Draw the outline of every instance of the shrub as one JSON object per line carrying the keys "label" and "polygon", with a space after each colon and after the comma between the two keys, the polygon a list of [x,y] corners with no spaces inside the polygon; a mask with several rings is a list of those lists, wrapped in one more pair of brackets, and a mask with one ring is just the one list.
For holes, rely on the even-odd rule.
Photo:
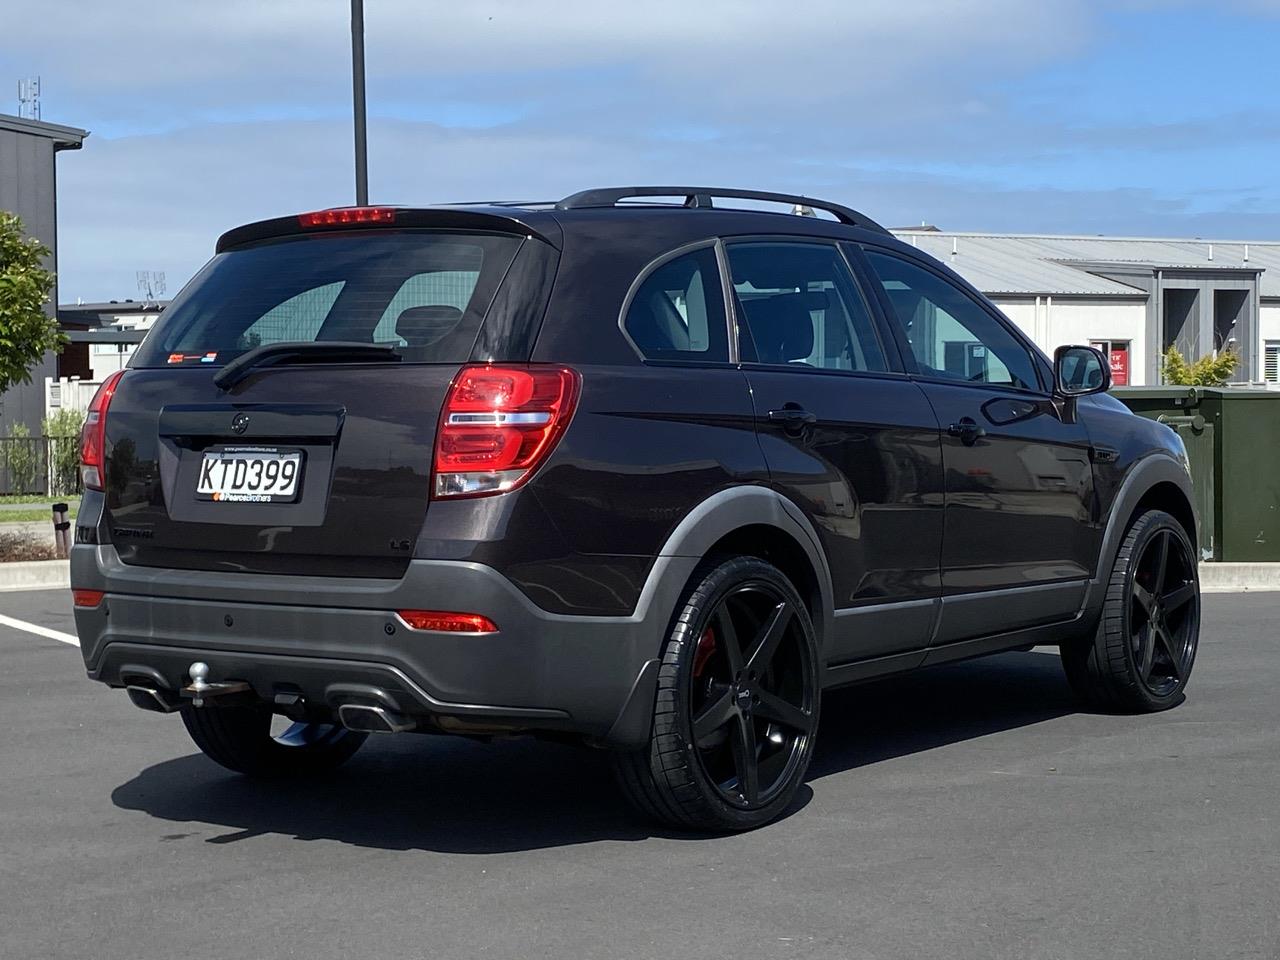
{"label": "shrub", "polygon": [[0,460],[7,478],[7,493],[37,493],[42,485],[39,481],[41,476],[42,459],[38,453],[42,442],[37,438],[32,438],[29,429],[23,424],[14,424],[11,429],[9,437],[0,443]]}
{"label": "shrub", "polygon": [[1216,357],[1210,354],[1190,364],[1174,346],[1170,346],[1162,361],[1161,373],[1166,384],[1192,386],[1222,386],[1229,382],[1240,361],[1239,355],[1230,349],[1219,352]]}
{"label": "shrub", "polygon": [[75,494],[79,492],[79,437],[85,414],[80,411],[68,408],[62,408],[42,422],[45,436],[49,438],[49,455],[52,461],[52,474],[53,488],[48,492],[55,496]]}
{"label": "shrub", "polygon": [[50,536],[39,537],[24,533],[0,532],[0,562],[44,560],[55,559],[56,551]]}

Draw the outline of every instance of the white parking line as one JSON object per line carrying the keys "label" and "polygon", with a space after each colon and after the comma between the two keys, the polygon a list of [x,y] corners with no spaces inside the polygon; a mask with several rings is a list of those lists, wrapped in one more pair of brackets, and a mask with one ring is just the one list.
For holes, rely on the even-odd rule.
{"label": "white parking line", "polygon": [[75,635],[69,634],[0,614],[0,625],[7,626],[11,628],[78,647],[80,645],[78,639]]}

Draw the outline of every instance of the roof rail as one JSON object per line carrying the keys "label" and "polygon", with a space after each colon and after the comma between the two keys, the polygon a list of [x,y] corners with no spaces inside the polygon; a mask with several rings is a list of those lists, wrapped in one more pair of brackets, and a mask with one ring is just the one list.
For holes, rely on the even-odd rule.
{"label": "roof rail", "polygon": [[517,208],[554,207],[557,201],[551,200],[532,200],[528,201],[510,200],[484,200],[482,201],[454,201],[438,205],[449,207],[471,207],[484,206]]}
{"label": "roof rail", "polygon": [[828,212],[842,223],[888,233],[885,228],[867,216],[846,206],[803,196],[745,189],[683,186],[634,186],[590,189],[575,193],[559,201],[555,208],[563,210],[615,206],[620,200],[639,197],[666,197],[683,196],[685,208],[712,208],[714,197],[778,202],[791,204],[798,208],[811,208]]}

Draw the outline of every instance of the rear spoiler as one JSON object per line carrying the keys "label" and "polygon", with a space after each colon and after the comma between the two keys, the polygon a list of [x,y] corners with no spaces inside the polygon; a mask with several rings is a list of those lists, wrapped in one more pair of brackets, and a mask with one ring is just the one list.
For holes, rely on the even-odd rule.
{"label": "rear spoiler", "polygon": [[[440,207],[434,208],[384,207],[339,208],[259,221],[233,228],[221,235],[216,244],[217,253],[262,240],[353,230],[419,228],[430,228],[493,232],[535,237],[560,250],[558,223],[545,213],[537,216],[539,228],[532,227],[513,210],[494,208],[489,209]],[[548,236],[548,226],[555,236]]]}

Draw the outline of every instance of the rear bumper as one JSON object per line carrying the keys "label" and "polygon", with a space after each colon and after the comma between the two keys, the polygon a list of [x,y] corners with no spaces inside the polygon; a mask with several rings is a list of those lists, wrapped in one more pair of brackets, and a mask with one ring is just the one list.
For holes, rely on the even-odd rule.
{"label": "rear bumper", "polygon": [[[492,568],[466,562],[415,560],[398,580],[358,580],[170,570],[124,565],[112,546],[81,544],[72,548],[71,581],[76,588],[103,590],[106,596],[99,607],[74,612],[88,676],[115,687],[144,678],[172,692],[187,684],[187,668],[198,659],[210,665],[210,680],[247,680],[256,695],[269,700],[280,690],[299,691],[316,709],[333,710],[342,702],[381,702],[410,717],[446,730],[519,729],[575,733],[614,745],[635,747],[647,739],[658,655],[676,603],[697,560],[680,557],[659,557],[634,613],[628,617],[575,617],[547,613]],[[485,614],[500,627],[495,635],[468,635],[412,630],[393,611],[412,608]]]}

